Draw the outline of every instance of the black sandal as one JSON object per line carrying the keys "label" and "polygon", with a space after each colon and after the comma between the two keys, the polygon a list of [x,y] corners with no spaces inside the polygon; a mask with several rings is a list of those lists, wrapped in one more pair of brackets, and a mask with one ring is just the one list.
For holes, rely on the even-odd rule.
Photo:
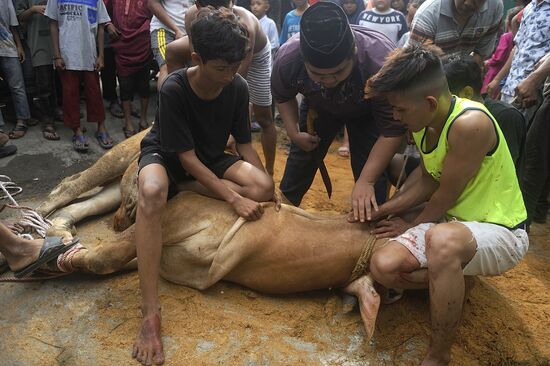
{"label": "black sandal", "polygon": [[24,137],[28,129],[27,125],[25,124],[16,124],[14,128],[9,134],[9,138],[12,139],[18,139]]}

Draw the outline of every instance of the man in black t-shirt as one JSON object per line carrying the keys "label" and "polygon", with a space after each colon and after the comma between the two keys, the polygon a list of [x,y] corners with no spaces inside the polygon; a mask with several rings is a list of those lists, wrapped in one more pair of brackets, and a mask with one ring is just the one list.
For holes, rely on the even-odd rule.
{"label": "man in black t-shirt", "polygon": [[[142,303],[143,321],[133,348],[133,355],[143,364],[160,364],[164,362],[163,350],[160,332],[160,315],[158,295],[158,281],[162,241],[161,232],[161,218],[167,199],[182,189],[190,190],[227,201],[240,216],[248,220],[260,219],[263,211],[260,201],[272,200],[274,193],[273,180],[267,175],[257,154],[252,147],[248,118],[248,88],[243,78],[236,74],[240,64],[247,52],[248,44],[247,32],[238,22],[233,14],[227,9],[215,10],[204,8],[199,13],[191,28],[192,39],[194,50],[192,58],[196,66],[171,73],[160,88],[157,114],[154,125],[142,142],[139,163],[139,196],[135,233]],[[228,155],[223,151],[230,133],[235,137],[240,156]]]}

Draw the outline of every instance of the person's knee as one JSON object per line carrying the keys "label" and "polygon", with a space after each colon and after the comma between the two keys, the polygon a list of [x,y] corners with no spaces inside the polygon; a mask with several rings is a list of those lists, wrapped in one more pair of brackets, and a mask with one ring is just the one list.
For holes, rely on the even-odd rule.
{"label": "person's knee", "polygon": [[271,111],[271,107],[269,106],[258,106],[254,105],[253,107],[254,113],[256,120],[260,125],[263,129],[268,128],[273,125],[273,117]]}
{"label": "person's knee", "polygon": [[268,201],[272,199],[274,194],[274,183],[271,177],[266,174],[262,172],[262,174],[259,174],[254,180],[254,186],[252,190],[252,195],[255,196],[250,198],[260,202]]}
{"label": "person's knee", "polygon": [[138,204],[141,212],[147,215],[155,214],[162,210],[166,204],[168,192],[168,184],[165,183],[158,179],[150,178],[140,182],[139,189],[139,199]]}
{"label": "person's knee", "polygon": [[461,234],[455,224],[439,224],[428,230],[425,235],[426,245],[426,254],[428,266],[430,272],[453,268],[461,265],[460,254],[464,245]]}
{"label": "person's knee", "polygon": [[394,256],[387,252],[383,250],[379,250],[374,252],[370,262],[369,269],[374,279],[378,282],[385,284],[385,279],[398,273],[400,265],[400,260],[397,260]]}

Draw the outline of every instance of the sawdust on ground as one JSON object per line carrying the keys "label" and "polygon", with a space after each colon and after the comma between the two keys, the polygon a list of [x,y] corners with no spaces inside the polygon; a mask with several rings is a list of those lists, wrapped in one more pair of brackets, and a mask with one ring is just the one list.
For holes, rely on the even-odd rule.
{"label": "sawdust on ground", "polygon": [[[168,365],[401,365],[416,365],[422,358],[429,340],[429,314],[428,297],[425,291],[407,292],[401,301],[381,308],[374,339],[368,344],[364,342],[361,320],[357,310],[343,315],[341,295],[336,289],[284,296],[266,296],[232,284],[222,283],[202,292],[179,286],[161,280],[160,293],[163,310],[163,335]],[[0,321],[4,336],[0,336],[0,349],[6,365],[122,365],[133,364],[129,355],[132,343],[140,325],[138,280],[137,271],[105,277],[77,276],[42,283],[2,285]],[[540,225],[536,230],[544,235],[531,236],[531,248],[525,260],[503,276],[491,278],[477,278],[465,306],[463,320],[452,353],[452,365],[529,365],[550,364],[550,236],[546,227]],[[347,212],[353,182],[348,159],[337,157],[334,144],[325,160],[332,179],[334,190],[332,199],[328,200],[321,178],[317,176],[302,205],[306,210],[341,213]],[[89,244],[111,237],[109,217],[90,220],[79,226],[79,236]],[[286,154],[279,148],[275,173],[276,181],[282,176]]]}

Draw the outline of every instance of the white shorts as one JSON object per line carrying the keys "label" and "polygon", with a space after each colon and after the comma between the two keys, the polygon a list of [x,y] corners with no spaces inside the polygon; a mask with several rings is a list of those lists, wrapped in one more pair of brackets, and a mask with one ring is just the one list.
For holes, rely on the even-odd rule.
{"label": "white shorts", "polygon": [[[471,232],[477,244],[476,253],[463,270],[464,275],[499,275],[514,267],[525,255],[528,249],[529,241],[526,231],[522,229],[511,230],[505,227],[494,224],[475,222],[466,222],[456,221],[467,227]],[[390,239],[398,242],[407,248],[420,263],[421,268],[427,268],[427,263],[425,239],[425,232],[437,224],[433,223],[424,223],[409,229],[401,235],[395,238]]]}
{"label": "white shorts", "polygon": [[249,97],[252,104],[259,106],[268,107],[272,105],[271,82],[271,49],[270,44],[268,41],[265,47],[260,51],[253,55],[247,75],[247,80],[249,87]]}

